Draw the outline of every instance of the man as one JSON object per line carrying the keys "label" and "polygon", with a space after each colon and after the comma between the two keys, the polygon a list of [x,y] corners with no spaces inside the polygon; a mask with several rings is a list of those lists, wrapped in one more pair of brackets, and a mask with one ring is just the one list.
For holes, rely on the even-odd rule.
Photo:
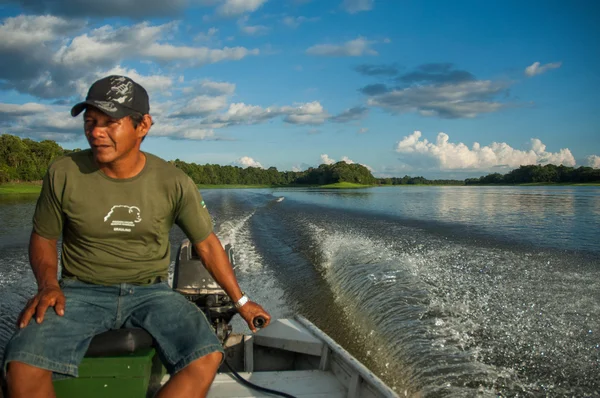
{"label": "man", "polygon": [[[140,327],[146,329],[155,339],[164,364],[172,376],[156,397],[205,397],[223,357],[223,349],[202,312],[180,294],[173,291],[166,282],[170,257],[169,232],[174,222],[182,228],[211,274],[236,304],[240,314],[254,332],[253,320],[260,315],[269,323],[270,315],[259,305],[250,301],[241,291],[227,256],[212,229],[212,221],[196,186],[188,176],[167,162],[140,150],[140,145],[153,124],[146,90],[127,76],[107,76],[91,86],[85,101],[74,106],[71,112],[74,117],[84,111],[84,131],[91,148],[59,159],[49,167],[35,211],[29,249],[30,261],[38,286],[38,292],[27,304],[18,320],[19,328],[7,346],[4,367],[10,398],[54,397],[52,373],[76,377],[78,367],[93,336],[109,329]],[[62,235],[62,279],[57,281],[57,240]]]}

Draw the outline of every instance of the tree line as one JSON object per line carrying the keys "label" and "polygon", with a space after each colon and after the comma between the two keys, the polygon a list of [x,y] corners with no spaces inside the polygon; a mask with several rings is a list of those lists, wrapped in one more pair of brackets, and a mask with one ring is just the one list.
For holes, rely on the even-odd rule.
{"label": "tree line", "polygon": [[358,164],[349,164],[342,161],[329,165],[323,164],[316,168],[310,168],[304,171],[288,171],[280,172],[274,166],[267,169],[252,167],[242,168],[238,166],[224,166],[213,164],[200,165],[193,163],[187,163],[177,159],[172,163],[191,177],[196,184],[226,184],[282,186],[301,185],[323,185],[341,182],[348,182],[367,185],[377,185],[377,180],[366,167]]}
{"label": "tree line", "polygon": [[[219,185],[258,185],[281,186],[306,185],[324,185],[342,182],[347,182],[365,185],[460,185],[542,183],[600,182],[600,170],[589,167],[576,168],[549,164],[544,166],[538,165],[522,166],[505,174],[495,173],[484,176],[462,180],[427,179],[421,176],[415,177],[410,176],[386,178],[375,178],[367,167],[359,164],[349,164],[343,161],[332,164],[322,164],[316,168],[312,168],[302,171],[279,171],[274,167],[264,169],[255,167],[223,166],[215,164],[200,165],[186,162],[177,159],[170,162],[190,176],[196,184]],[[27,138],[23,139],[13,135],[3,134],[0,138],[0,183],[41,181],[49,164],[57,158],[78,150],[64,149],[54,141],[46,140],[39,142]]]}
{"label": "tree line", "polygon": [[[237,166],[210,164],[200,165],[193,163],[188,163],[177,159],[170,162],[190,176],[196,184],[233,185],[262,185],[279,186],[302,185],[322,185],[343,182],[349,182],[367,185],[375,185],[378,181],[365,166],[357,164],[348,164],[342,161],[329,165],[322,164],[317,168],[310,168],[304,171],[289,171],[279,172],[274,166],[267,169],[252,167],[244,168]],[[13,135],[3,134],[0,138],[0,184],[11,182],[29,182],[42,180],[49,164],[57,158],[80,149],[71,150],[64,149],[54,141],[48,140],[37,142],[27,138],[23,139]]]}
{"label": "tree line", "polygon": [[494,184],[512,184],[535,183],[583,183],[600,182],[600,169],[596,169],[582,166],[577,168],[569,167],[562,165],[558,166],[551,164],[545,165],[531,165],[521,166],[517,169],[515,169],[506,174],[494,173],[476,178],[470,178],[465,180],[465,185]]}
{"label": "tree line", "polygon": [[39,142],[27,138],[23,139],[12,135],[4,134],[0,136],[0,184],[10,182],[40,181],[46,173],[49,164],[55,159],[73,151],[64,149],[55,142],[50,140],[46,140]]}

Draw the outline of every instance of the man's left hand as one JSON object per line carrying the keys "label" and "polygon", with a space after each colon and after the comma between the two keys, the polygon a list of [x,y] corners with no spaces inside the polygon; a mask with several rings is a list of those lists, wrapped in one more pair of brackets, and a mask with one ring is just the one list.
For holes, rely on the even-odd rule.
{"label": "man's left hand", "polygon": [[265,322],[261,327],[265,327],[269,325],[271,318],[267,311],[263,309],[260,305],[252,301],[248,301],[248,302],[238,309],[238,313],[242,316],[247,323],[249,328],[253,332],[258,331],[254,325],[254,319],[260,317],[264,318]]}

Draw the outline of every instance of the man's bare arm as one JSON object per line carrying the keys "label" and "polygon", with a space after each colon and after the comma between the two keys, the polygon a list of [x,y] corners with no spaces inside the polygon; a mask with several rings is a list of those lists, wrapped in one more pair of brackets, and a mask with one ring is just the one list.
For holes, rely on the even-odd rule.
{"label": "man's bare arm", "polygon": [[29,255],[30,263],[38,285],[38,291],[45,287],[52,286],[58,287],[59,286],[57,278],[58,264],[57,239],[49,240],[32,231],[29,248]]}
{"label": "man's bare arm", "polygon": [[196,250],[206,268],[215,280],[225,291],[234,302],[238,300],[242,297],[242,292],[239,286],[233,270],[229,261],[228,257],[216,235],[212,233],[204,240],[194,246]]}
{"label": "man's bare arm", "polygon": [[[217,236],[213,232],[204,241],[197,243],[194,247],[204,264],[206,268],[213,278],[225,291],[235,303],[242,297],[242,292],[239,286],[234,272],[227,255],[222,246]],[[237,310],[246,321],[249,327],[253,331],[257,331],[252,321],[257,317],[261,317],[266,320],[265,327],[270,323],[270,315],[259,305],[250,301]]]}
{"label": "man's bare arm", "polygon": [[53,306],[57,314],[61,316],[64,315],[65,302],[65,298],[59,286],[57,278],[58,266],[57,240],[46,239],[32,231],[29,248],[30,263],[38,286],[38,293],[29,301],[19,317],[18,324],[21,329],[27,325],[35,313],[37,323],[42,322],[48,306]]}

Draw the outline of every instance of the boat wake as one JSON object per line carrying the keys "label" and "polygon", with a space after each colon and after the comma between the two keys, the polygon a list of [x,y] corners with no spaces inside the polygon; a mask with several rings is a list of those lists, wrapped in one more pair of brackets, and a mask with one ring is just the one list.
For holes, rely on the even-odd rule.
{"label": "boat wake", "polygon": [[600,362],[599,342],[594,333],[600,328],[600,320],[590,315],[600,312],[598,305],[600,286],[599,269],[587,260],[546,250],[498,245],[494,241],[459,239],[395,219],[291,202],[288,206],[263,208],[251,220],[253,244],[296,309],[341,344],[390,386],[409,395],[439,396],[456,395],[510,396],[535,394],[589,396],[600,390],[600,383],[594,375]]}
{"label": "boat wake", "polygon": [[320,217],[305,223],[311,237],[311,246],[320,253],[317,266],[331,288],[337,301],[353,322],[352,327],[359,331],[366,351],[361,358],[393,387],[408,394],[441,395],[497,394],[510,395],[537,392],[547,394],[587,396],[600,389],[595,373],[600,359],[597,340],[592,340],[592,330],[599,330],[600,321],[589,314],[597,313],[600,300],[589,297],[589,292],[599,292],[598,271],[573,273],[565,264],[568,259],[555,259],[553,255],[463,244],[398,225],[356,220],[352,224],[329,217]]}

